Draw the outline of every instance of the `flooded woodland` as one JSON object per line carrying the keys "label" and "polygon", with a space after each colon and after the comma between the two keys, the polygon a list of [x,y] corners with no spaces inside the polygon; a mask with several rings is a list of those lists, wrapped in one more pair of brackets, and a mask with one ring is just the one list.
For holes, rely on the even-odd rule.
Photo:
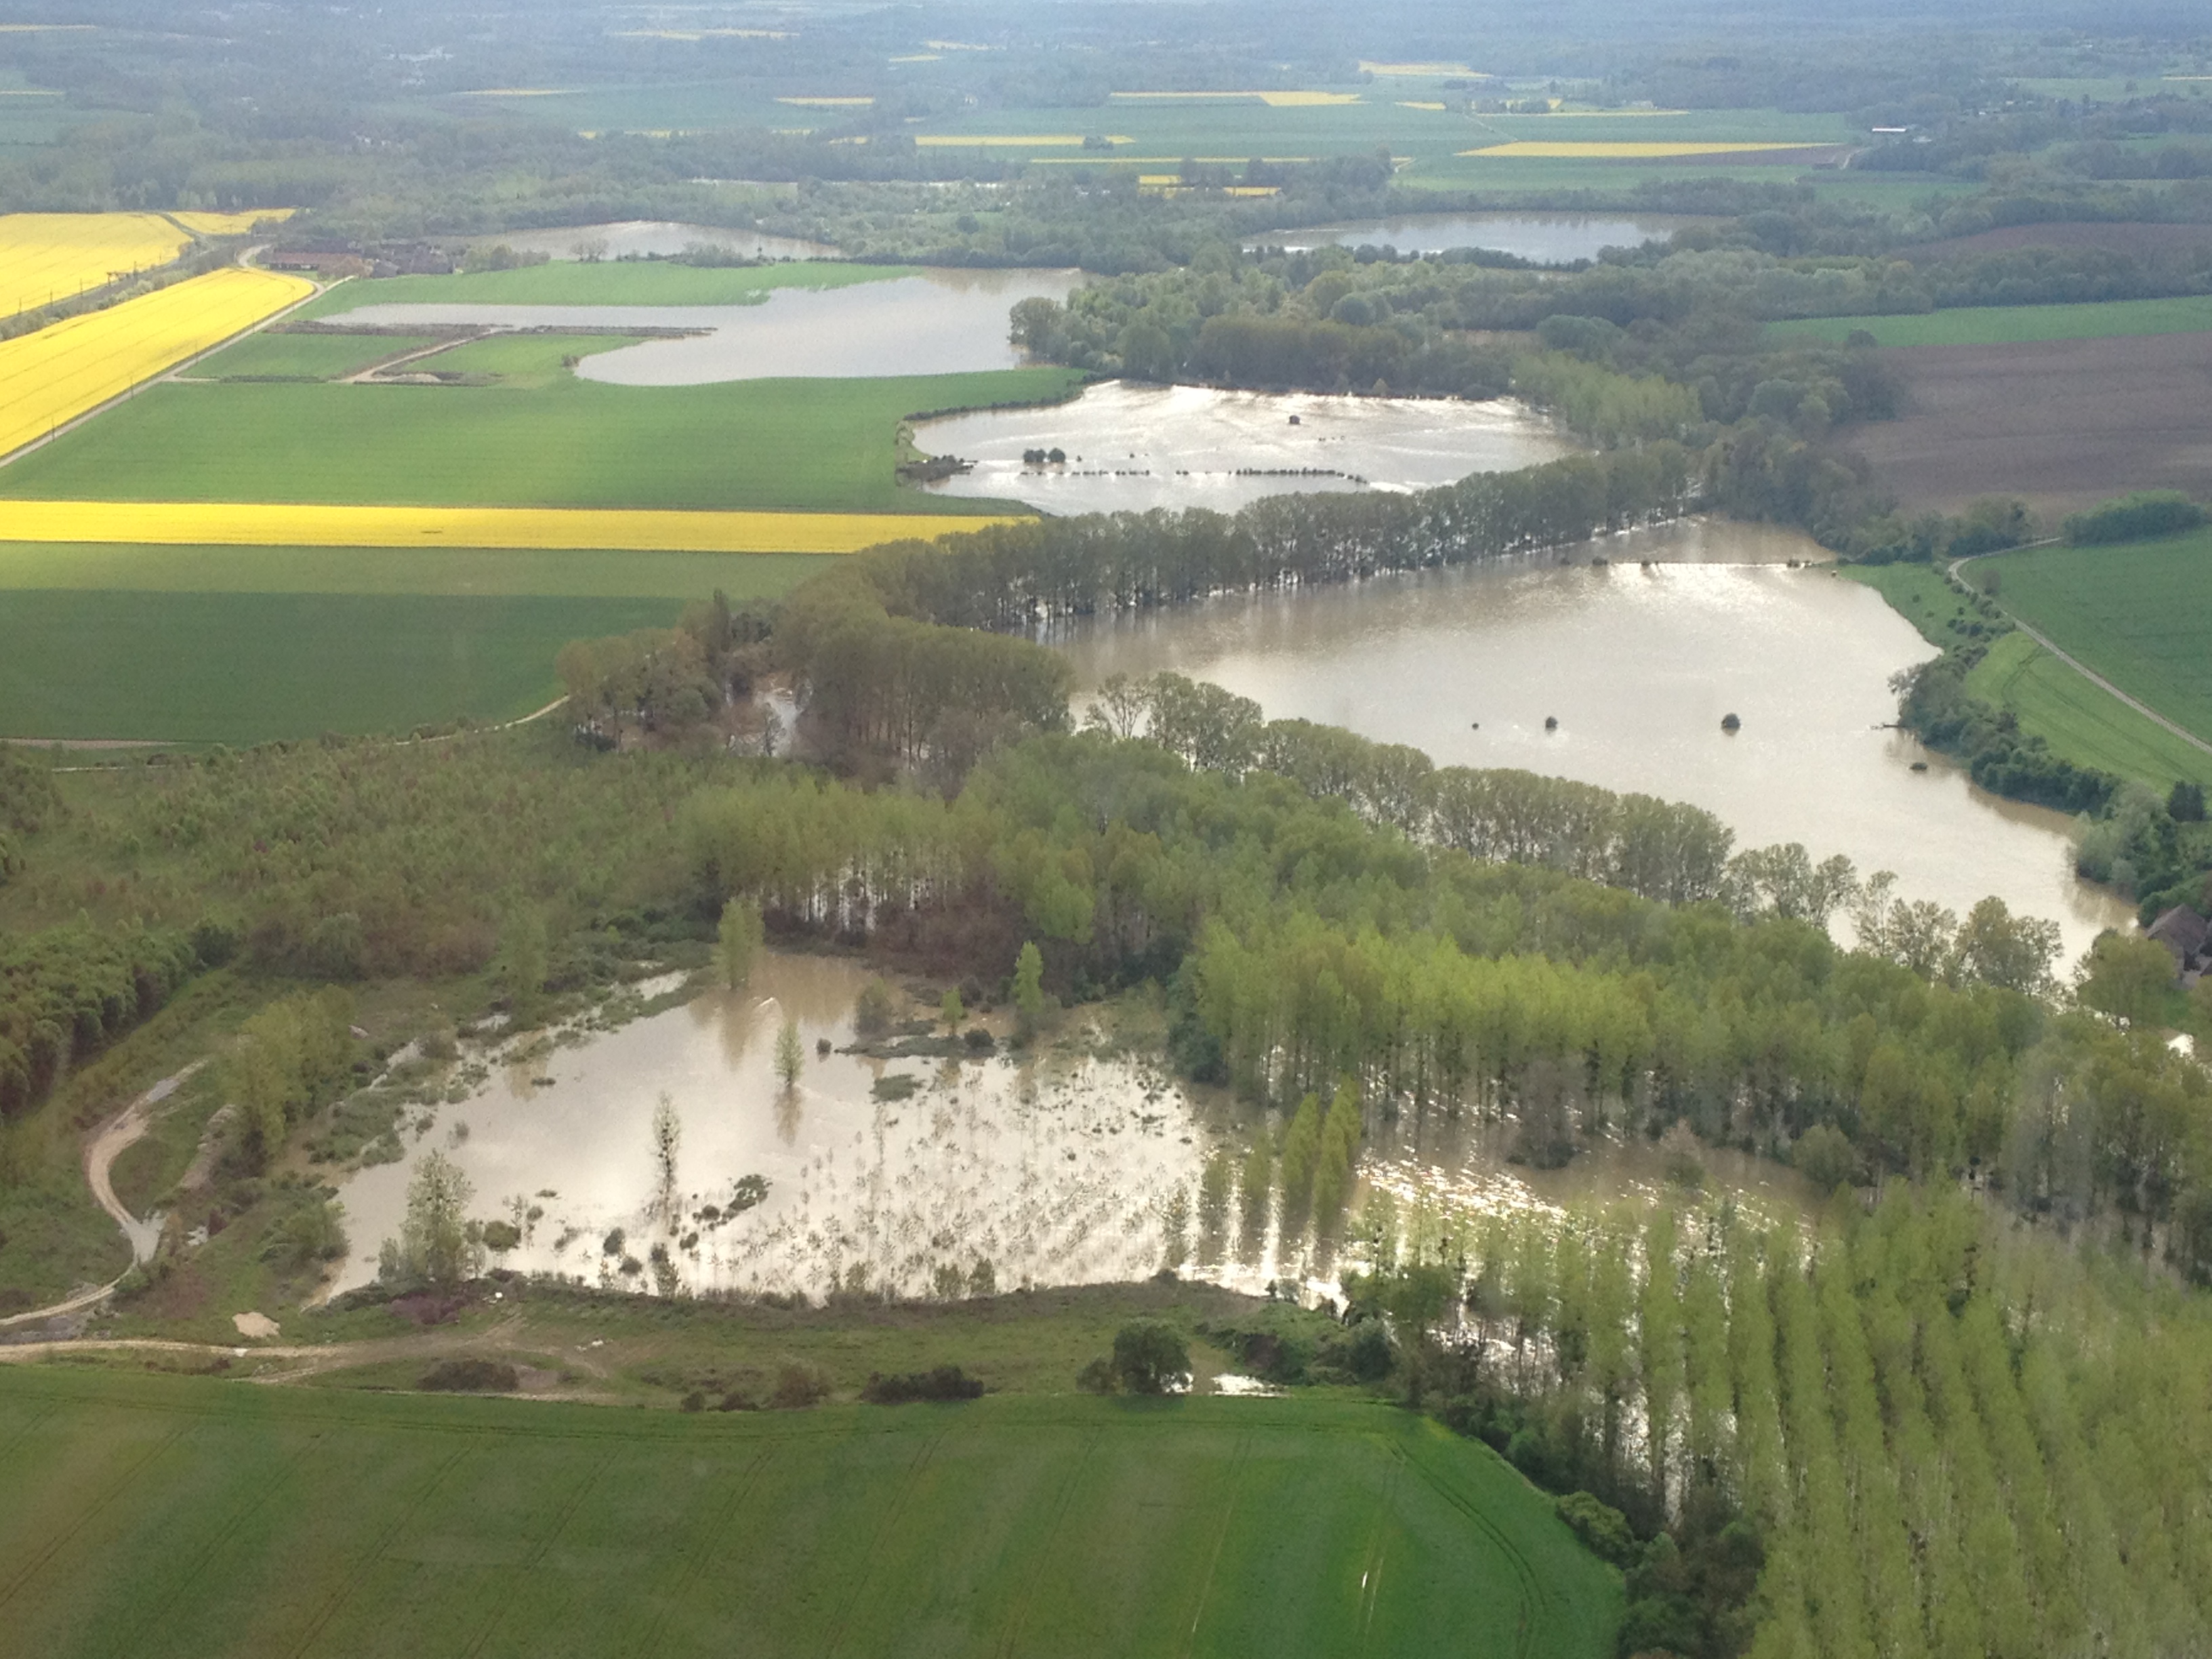
{"label": "flooded woodland", "polygon": [[1269,232],[1249,240],[1249,246],[1302,251],[1328,246],[1389,247],[1402,254],[1431,254],[1462,247],[1510,254],[1538,264],[1565,264],[1595,258],[1607,246],[1634,247],[1648,240],[1664,240],[1680,228],[1713,222],[1680,215],[1607,215],[1502,212],[1498,213],[1413,214]]}

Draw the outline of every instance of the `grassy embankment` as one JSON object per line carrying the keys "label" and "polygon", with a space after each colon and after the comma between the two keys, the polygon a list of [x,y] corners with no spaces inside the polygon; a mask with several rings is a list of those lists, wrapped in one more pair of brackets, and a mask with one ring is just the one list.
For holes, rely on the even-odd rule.
{"label": "grassy embankment", "polygon": [[[994,507],[900,488],[894,477],[901,418],[920,410],[1055,399],[1077,380],[1060,368],[877,380],[781,380],[674,388],[619,388],[579,380],[561,360],[622,343],[618,337],[523,337],[468,343],[422,361],[428,372],[494,377],[489,386],[360,386],[323,383],[404,349],[406,338],[281,334],[252,337],[209,362],[206,374],[301,375],[302,382],[159,386],[0,474],[0,494],[20,499],[255,501],[966,514]],[[720,588],[736,599],[774,595],[820,566],[806,555],[15,544],[0,545],[0,729],[9,734],[236,743],[524,714],[553,696],[552,655],[566,640],[671,622],[684,601]],[[724,303],[790,282],[841,284],[887,275],[880,269],[832,265],[716,270],[655,264],[556,264],[475,276],[343,284],[315,303],[325,311],[384,300],[454,297],[524,302]]]}
{"label": "grassy embankment", "polygon": [[27,1652],[726,1652],[733,1631],[759,1651],[1296,1654],[1492,1652],[1574,1659],[1610,1653],[1619,1581],[1576,1543],[1544,1498],[1486,1449],[1382,1406],[1297,1401],[989,1399],[969,1405],[683,1417],[561,1405],[302,1394],[184,1379],[122,1379],[42,1370],[0,1376],[0,1545],[10,1562],[9,1626]]}
{"label": "grassy embankment", "polygon": [[[2023,634],[2008,632],[1994,640],[1966,682],[1971,694],[2014,713],[2025,732],[2042,736],[2060,757],[2147,784],[2162,792],[2179,778],[2212,781],[2212,759],[2092,684]],[[2130,647],[2081,627],[2080,617],[2069,613],[2076,595],[2052,601],[2051,587],[2018,576],[2020,566],[2052,554],[2060,567],[2134,550],[2082,550],[2052,548],[2004,556],[1987,562],[2001,571],[2001,600],[2119,685],[2175,718],[2177,706],[2114,672],[2113,665],[2128,658]],[[1875,589],[1932,643],[1945,647],[1960,644],[1977,617],[1941,572],[1923,564],[1845,567],[1841,574]],[[2177,654],[2131,667],[2144,684],[2154,684],[2187,670],[2185,641]],[[2185,603],[2186,593],[2166,592],[2160,603]]]}
{"label": "grassy embankment", "polygon": [[2088,303],[1953,308],[1913,315],[1809,319],[1767,325],[1767,337],[1842,343],[1853,331],[1864,330],[1882,347],[1990,345],[2202,331],[2212,328],[2212,295]]}

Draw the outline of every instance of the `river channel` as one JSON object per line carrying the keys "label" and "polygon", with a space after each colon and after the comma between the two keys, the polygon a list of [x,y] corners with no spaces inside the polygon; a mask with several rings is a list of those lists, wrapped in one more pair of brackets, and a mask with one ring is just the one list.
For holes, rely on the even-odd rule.
{"label": "river channel", "polygon": [[2072,875],[2068,820],[2061,814],[2003,800],[1973,787],[1962,772],[1895,729],[1891,676],[1934,652],[1875,592],[1808,561],[1825,557],[1809,539],[1770,528],[1711,520],[1616,537],[1568,556],[1230,601],[1079,627],[1062,641],[1085,690],[1116,672],[1139,678],[1167,669],[1212,681],[1259,702],[1270,718],[1300,717],[1419,747],[1441,764],[1521,769],[1693,803],[1717,813],[1745,848],[1798,841],[1818,856],[1843,852],[1862,872],[1894,871],[1900,896],[1935,901],[1961,915],[1985,894],[2060,925],[2069,963],[2105,927],[2126,924],[2128,907]]}

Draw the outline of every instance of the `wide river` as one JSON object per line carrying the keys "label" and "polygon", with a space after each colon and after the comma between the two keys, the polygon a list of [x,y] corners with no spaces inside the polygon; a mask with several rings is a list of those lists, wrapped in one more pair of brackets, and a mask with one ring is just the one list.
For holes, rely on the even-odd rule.
{"label": "wide river", "polygon": [[[1896,730],[1890,676],[1934,652],[1876,593],[1819,565],[1788,568],[1786,560],[1825,557],[1808,538],[1767,527],[1710,521],[1628,534],[1553,559],[1230,601],[1079,627],[1061,641],[1085,690],[1118,672],[1138,678],[1167,669],[1212,681],[1259,702],[1270,718],[1300,717],[1421,748],[1440,764],[1518,768],[1697,804],[1718,814],[1746,848],[1790,841],[1850,857],[1862,872],[1894,871],[1900,896],[1936,901],[1960,914],[1985,894],[2060,924],[2069,962],[2105,927],[2125,925],[2129,908],[2072,875],[2067,818],[1978,791],[1959,769]],[[1742,722],[1734,735],[1720,726],[1729,712]]]}

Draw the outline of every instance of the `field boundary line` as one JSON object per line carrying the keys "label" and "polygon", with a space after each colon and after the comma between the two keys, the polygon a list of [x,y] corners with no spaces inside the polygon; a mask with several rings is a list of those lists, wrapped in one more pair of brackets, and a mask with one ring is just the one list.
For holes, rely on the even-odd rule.
{"label": "field boundary line", "polygon": [[483,1652],[522,1589],[526,1575],[537,1570],[617,1456],[617,1449],[610,1448],[604,1451],[574,1489],[543,1537],[517,1571],[505,1575],[505,1594],[500,1597],[472,1640],[461,1651],[470,1659]]}
{"label": "field boundary line", "polygon": [[[2212,743],[2184,727],[2090,668],[1992,597],[1992,601],[2016,629],[2087,680],[2161,727],[2204,753],[2212,756]],[[1995,555],[1972,555],[1954,561],[1946,571],[1954,581],[1964,582],[1958,574],[1968,562]],[[2056,538],[2002,551],[2019,551],[2029,547],[2055,544]]]}
{"label": "field boundary line", "polygon": [[846,1595],[838,1620],[822,1650],[823,1659],[831,1659],[842,1644],[864,1589],[873,1573],[878,1559],[907,1509],[923,1472],[950,1431],[948,1428],[940,1428],[925,1442],[913,1458],[862,1559],[858,1580]]}
{"label": "field boundary line", "polygon": [[1227,1479],[1228,1495],[1216,1541],[1194,1607],[1193,1617],[1178,1650],[1179,1659],[1190,1659],[1218,1565],[1232,1523],[1241,1491],[1241,1480],[1249,1456],[1252,1431],[1248,1429],[1239,1436]]}
{"label": "field boundary line", "polygon": [[357,1559],[354,1565],[356,1570],[313,1617],[300,1640],[289,1650],[292,1659],[300,1659],[313,1646],[331,1621],[359,1588],[358,1570],[381,1559],[388,1548],[457,1466],[477,1450],[472,1442],[456,1449],[433,1474],[422,1488],[377,1539],[374,1546]]}
{"label": "field boundary line", "polygon": [[757,1482],[761,1468],[769,1462],[775,1448],[773,1444],[762,1447],[750,1462],[722,1504],[721,1509],[677,1579],[674,1595],[666,1603],[639,1650],[642,1659],[648,1659],[659,1650],[679,1597],[687,1593],[702,1575],[732,1519]]}
{"label": "field boundary line", "polygon": [[175,1444],[195,1425],[179,1424],[125,1472],[102,1496],[84,1510],[28,1563],[23,1566],[0,1592],[0,1607],[4,1607],[69,1542],[129,1487],[143,1470]]}
{"label": "field boundary line", "polygon": [[1444,1478],[1407,1449],[1401,1437],[1392,1441],[1392,1451],[1397,1461],[1410,1467],[1447,1504],[1461,1512],[1494,1544],[1515,1579],[1519,1591],[1520,1625],[1515,1649],[1518,1659],[1526,1659],[1534,1636],[1531,1620],[1547,1601],[1541,1579],[1518,1546],[1486,1514],[1480,1504],[1448,1483]]}
{"label": "field boundary line", "polygon": [[1038,1570],[1031,1573],[1023,1589],[1005,1639],[997,1647],[1003,1659],[1011,1659],[1017,1650],[1035,1595],[1038,1579],[1042,1576],[1045,1555],[1072,1508],[1084,1474],[1104,1431],[1096,1427],[1085,1438],[1082,1452],[1061,1492],[1050,1522],[1039,1542],[1040,1555]]}

